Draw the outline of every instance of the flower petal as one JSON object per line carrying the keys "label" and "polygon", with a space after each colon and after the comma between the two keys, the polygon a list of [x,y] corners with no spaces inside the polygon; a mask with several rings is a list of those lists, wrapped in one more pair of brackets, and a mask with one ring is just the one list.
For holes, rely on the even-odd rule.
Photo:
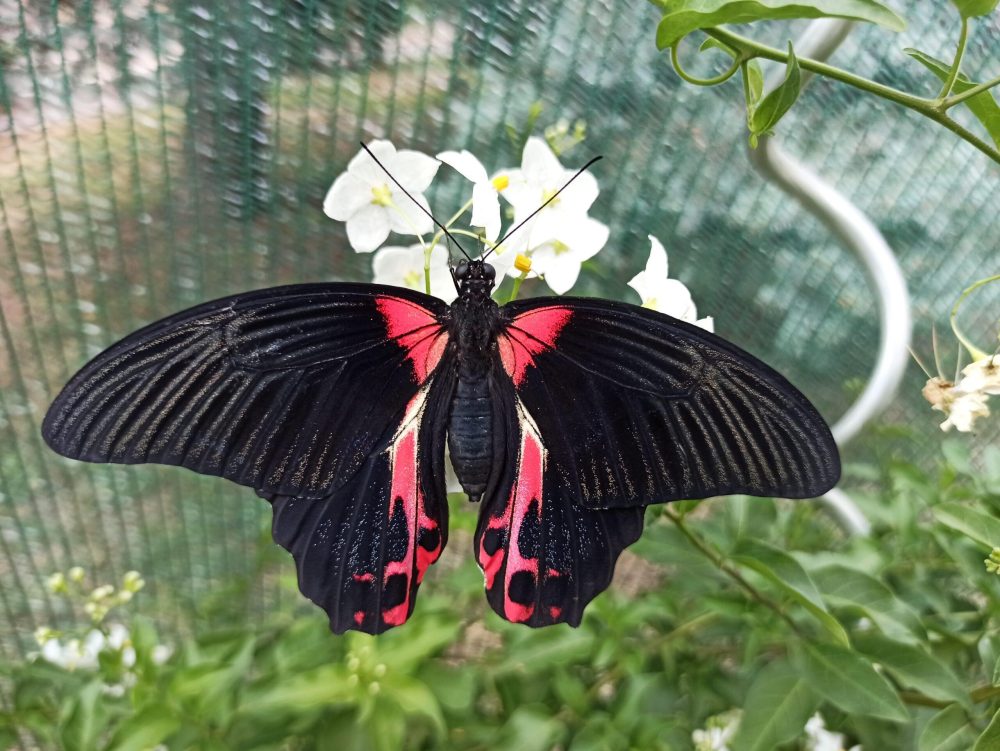
{"label": "flower petal", "polygon": [[[429,216],[419,209],[410,198],[397,189],[391,194],[394,206],[389,208],[387,214],[390,228],[395,232],[406,235],[425,234],[433,230],[434,225]],[[429,204],[425,196],[418,192],[411,195],[429,213]]]}
{"label": "flower petal", "polygon": [[668,277],[668,260],[666,251],[663,245],[657,238],[652,235],[647,235],[651,245],[649,257],[645,268],[645,272],[654,278],[659,277],[665,278]]}
{"label": "flower petal", "polygon": [[385,207],[370,204],[353,215],[348,219],[346,228],[349,242],[356,252],[366,253],[375,250],[388,236],[390,229],[389,213]]}
{"label": "flower petal", "polygon": [[544,273],[544,280],[553,292],[562,295],[569,291],[573,286],[577,280],[581,269],[581,262],[568,259],[565,261],[559,261],[548,265],[547,269]]}
{"label": "flower petal", "polygon": [[345,221],[366,205],[371,203],[372,195],[370,186],[349,172],[344,172],[337,177],[324,198],[323,211],[330,218],[339,221]]}
{"label": "flower petal", "polygon": [[441,163],[425,154],[410,149],[397,152],[390,168],[395,178],[411,193],[421,193],[427,190]]}
{"label": "flower petal", "polygon": [[471,225],[485,228],[487,240],[493,241],[497,239],[501,224],[499,197],[489,181],[474,184],[472,215],[470,221]]}
{"label": "flower petal", "polygon": [[541,137],[529,137],[526,142],[522,154],[522,171],[527,182],[541,187],[550,187],[550,183],[559,182],[566,171],[548,145]]}
{"label": "flower petal", "polygon": [[445,151],[437,154],[437,159],[449,165],[467,179],[474,183],[488,182],[489,178],[484,166],[468,149],[460,152],[452,151]]}
{"label": "flower petal", "polygon": [[[410,288],[421,292],[425,292],[425,280],[423,268],[423,248],[418,244],[405,247],[395,246],[387,246],[379,250],[373,258],[373,283],[386,284]],[[457,294],[449,269],[447,249],[439,244],[432,252],[430,263],[430,277],[432,293],[447,302],[454,300]]]}
{"label": "flower petal", "polygon": [[[363,148],[349,163],[347,170],[361,180],[370,185],[380,185],[389,181],[385,172]],[[389,140],[374,140],[367,146],[383,165],[391,169],[397,151]]]}

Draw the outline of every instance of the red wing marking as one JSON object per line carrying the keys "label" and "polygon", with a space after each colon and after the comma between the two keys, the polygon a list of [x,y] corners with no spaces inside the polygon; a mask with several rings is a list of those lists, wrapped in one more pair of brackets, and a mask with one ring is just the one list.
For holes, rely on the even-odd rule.
{"label": "red wing marking", "polygon": [[567,308],[554,306],[535,309],[514,317],[506,331],[498,336],[498,345],[502,363],[506,371],[517,387],[523,382],[527,368],[534,364],[534,356],[554,346],[555,342],[563,328],[572,316],[572,311]]}
{"label": "red wing marking", "polygon": [[[522,529],[530,514],[537,517],[538,525],[542,520],[543,478],[545,451],[535,427],[519,403],[519,415],[521,426],[521,445],[516,479],[502,515],[490,517],[487,528],[496,531],[504,541],[492,554],[488,553],[482,541],[479,542],[478,561],[484,573],[486,589],[491,590],[496,582],[496,575],[503,570],[503,589],[504,617],[511,622],[527,622],[534,613],[535,603],[518,603],[511,598],[511,583],[516,574],[526,572],[533,583],[532,592],[537,592],[539,585],[539,558],[522,556],[520,545]],[[558,572],[548,572],[547,576],[558,575]]]}
{"label": "red wing marking", "polygon": [[[418,443],[420,420],[426,394],[426,388],[415,396],[408,407],[401,431],[395,438],[389,450],[392,476],[386,529],[392,528],[393,517],[398,513],[403,513],[407,538],[407,547],[402,559],[386,561],[381,586],[385,589],[392,576],[405,576],[405,594],[402,602],[383,610],[382,619],[390,626],[402,625],[409,616],[411,595],[414,587],[414,577],[420,583],[428,567],[437,560],[442,550],[442,539],[437,521],[428,515],[418,475],[419,450]],[[421,543],[424,537],[432,542],[430,549]]]}
{"label": "red wing marking", "polygon": [[407,357],[413,364],[418,382],[423,383],[438,364],[445,349],[448,338],[441,324],[433,314],[418,304],[399,298],[388,296],[377,296],[376,304],[385,321],[388,336],[396,341],[407,350]]}

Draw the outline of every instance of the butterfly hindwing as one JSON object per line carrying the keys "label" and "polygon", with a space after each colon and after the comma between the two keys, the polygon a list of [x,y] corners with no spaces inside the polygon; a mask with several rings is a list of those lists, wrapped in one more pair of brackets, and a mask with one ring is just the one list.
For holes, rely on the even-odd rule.
{"label": "butterfly hindwing", "polygon": [[222,477],[267,493],[325,498],[360,471],[384,435],[390,431],[443,355],[448,336],[440,322],[448,307],[440,300],[408,290],[374,285],[323,283],[274,288],[233,296],[193,308],[136,331],[93,359],[67,384],[46,415],[42,434],[53,449],[68,457],[98,462],[171,464]]}
{"label": "butterfly hindwing", "polygon": [[720,337],[666,315],[627,304],[591,298],[537,298],[504,305],[506,328],[498,335],[499,356],[520,400],[537,425],[547,450],[553,476],[563,492],[586,508],[622,508],[735,493],[812,498],[835,485],[840,471],[838,453],[828,427],[810,402],[775,370]]}
{"label": "butterfly hindwing", "polygon": [[428,567],[438,559],[447,541],[448,514],[444,470],[444,440],[455,379],[447,355],[441,367],[413,398],[393,431],[382,441],[353,479],[325,498],[298,498],[291,496],[267,496],[273,506],[273,539],[291,552],[297,565],[300,591],[328,613],[331,629],[338,634],[350,629],[376,634],[405,622],[413,610],[418,587]]}
{"label": "butterfly hindwing", "polygon": [[502,456],[497,474],[484,495],[474,543],[476,559],[484,573],[487,598],[492,608],[507,620],[537,627],[564,622],[579,625],[585,606],[610,584],[616,560],[624,548],[636,541],[641,534],[644,508],[597,510],[583,508],[557,479],[558,465],[551,462],[545,438],[515,392],[514,381],[503,372],[498,361],[491,384],[494,412],[493,422]]}

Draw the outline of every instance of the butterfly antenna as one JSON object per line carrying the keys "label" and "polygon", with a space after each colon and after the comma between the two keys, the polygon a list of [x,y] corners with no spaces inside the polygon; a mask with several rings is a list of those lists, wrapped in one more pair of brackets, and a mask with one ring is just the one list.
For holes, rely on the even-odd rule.
{"label": "butterfly antenna", "polygon": [[510,230],[498,241],[494,243],[492,248],[483,256],[483,260],[515,232],[522,227],[550,203],[578,177],[596,162],[603,158],[600,154],[594,157],[590,160],[573,175],[569,180],[527,217]]}
{"label": "butterfly antenna", "polygon": [[437,227],[441,229],[448,238],[453,241],[463,254],[467,260],[473,260],[453,235],[449,232],[448,228],[443,225],[432,215],[430,211],[417,201],[399,182],[387,169],[364,142],[360,142],[362,147],[393,182],[416,206],[432,220]]}

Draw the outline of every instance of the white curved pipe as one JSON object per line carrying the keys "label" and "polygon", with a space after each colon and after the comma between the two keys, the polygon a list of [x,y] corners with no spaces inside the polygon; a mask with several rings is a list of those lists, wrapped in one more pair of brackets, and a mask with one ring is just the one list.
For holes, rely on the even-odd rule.
{"label": "white curved pipe", "polygon": [[[902,271],[891,249],[879,231],[863,212],[817,174],[786,152],[772,137],[761,138],[757,149],[750,150],[751,161],[757,170],[800,203],[804,208],[822,221],[844,247],[852,251],[862,264],[875,294],[879,309],[880,343],[877,359],[870,378],[863,392],[831,429],[837,442],[841,447],[858,434],[864,425],[887,407],[896,393],[908,362],[908,349],[912,326],[908,291]],[[798,55],[821,60],[829,56],[846,37],[853,25],[846,21],[824,19],[811,23],[794,48]],[[855,534],[868,535],[871,524],[844,491],[835,488],[822,498],[846,529]],[[775,70],[768,78],[766,89],[771,89],[783,80],[783,70]]]}

